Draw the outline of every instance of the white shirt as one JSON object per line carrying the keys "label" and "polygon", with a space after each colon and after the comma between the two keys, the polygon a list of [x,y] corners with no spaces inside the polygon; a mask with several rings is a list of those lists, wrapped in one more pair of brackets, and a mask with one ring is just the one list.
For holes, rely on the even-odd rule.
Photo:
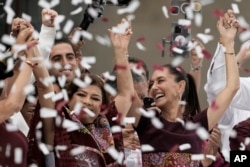
{"label": "white shirt", "polygon": [[[233,99],[218,123],[220,127],[222,136],[221,138],[222,146],[221,150],[225,159],[229,162],[230,160],[229,154],[230,152],[229,138],[233,127],[238,123],[250,117],[250,106],[249,102],[250,96],[250,77],[240,77],[240,88]],[[207,82],[204,88],[207,94],[207,100],[210,105],[213,100],[226,85],[226,74],[225,57],[223,47],[222,45],[218,43],[215,53],[210,65],[209,69],[207,73]]]}
{"label": "white shirt", "polygon": [[[44,26],[46,25],[42,25],[41,30],[39,35],[39,39],[38,48],[41,55],[43,56],[45,61],[47,61],[49,57],[50,52],[52,47],[53,46],[56,33],[55,28]],[[29,129],[29,128],[20,111],[12,115],[11,118],[11,120],[14,125],[16,125],[19,130],[26,136],[28,135]],[[35,79],[33,75],[32,74],[31,81],[29,82],[34,83]]]}

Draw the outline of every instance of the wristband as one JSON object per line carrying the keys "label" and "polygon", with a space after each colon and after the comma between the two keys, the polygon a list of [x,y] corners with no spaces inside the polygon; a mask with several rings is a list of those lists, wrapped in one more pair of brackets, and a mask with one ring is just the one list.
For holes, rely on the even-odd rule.
{"label": "wristband", "polygon": [[32,68],[33,68],[38,65],[38,63],[34,63],[34,64],[27,60],[24,62],[31,67]]}
{"label": "wristband", "polygon": [[224,52],[225,55],[235,55],[235,53],[233,52],[230,53]]}

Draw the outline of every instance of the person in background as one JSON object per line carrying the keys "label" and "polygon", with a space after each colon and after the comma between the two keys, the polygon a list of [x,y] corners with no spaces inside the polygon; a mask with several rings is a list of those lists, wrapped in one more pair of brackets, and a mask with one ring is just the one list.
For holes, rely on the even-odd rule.
{"label": "person in background", "polygon": [[[228,107],[227,108],[224,114],[221,118],[218,123],[222,134],[221,141],[222,144],[221,151],[226,161],[229,163],[230,159],[229,155],[230,149],[229,137],[234,126],[238,123],[250,117],[250,108],[248,104],[248,101],[250,93],[250,77],[240,77],[240,88]],[[225,88],[227,84],[226,79],[226,64],[224,54],[224,48],[220,40],[218,44],[213,58],[207,73],[207,82],[204,87],[207,94],[207,100],[210,105],[213,104],[215,98],[221,90]],[[246,42],[241,48],[238,54],[236,55],[237,63],[241,66],[249,56],[248,52],[249,50],[249,46]],[[235,16],[232,10],[228,10],[224,15],[224,25],[230,27],[227,23],[231,23],[235,20]],[[238,22],[232,23],[234,24]]]}
{"label": "person in background", "polygon": [[[179,67],[174,67],[171,65],[165,65],[161,68],[154,71],[149,84],[149,95],[155,100],[155,106],[152,106],[151,111],[154,107],[155,111],[157,106],[161,111],[150,112],[151,116],[144,113],[143,110],[139,109],[140,112],[129,112],[127,116],[135,117],[136,120],[134,125],[139,137],[141,144],[148,144],[152,146],[151,150],[147,152],[143,152],[142,157],[143,166],[171,166],[175,165],[200,166],[200,161],[191,160],[191,154],[199,154],[203,152],[202,147],[203,139],[196,134],[196,128],[192,130],[188,130],[183,127],[187,122],[198,123],[200,128],[204,128],[209,131],[216,126],[217,123],[239,88],[239,74],[235,56],[229,53],[234,53],[234,48],[232,44],[234,40],[237,30],[237,28],[233,26],[227,29],[223,25],[221,18],[218,22],[217,26],[222,42],[226,49],[224,55],[225,55],[227,71],[227,86],[218,94],[214,100],[215,104],[220,107],[215,108],[213,105],[209,106],[207,110],[203,112],[199,112],[198,105],[198,100],[196,92],[196,87],[192,78],[188,75]],[[187,143],[190,143],[190,148],[182,151],[177,147]],[[156,162],[155,157],[161,157]]]}

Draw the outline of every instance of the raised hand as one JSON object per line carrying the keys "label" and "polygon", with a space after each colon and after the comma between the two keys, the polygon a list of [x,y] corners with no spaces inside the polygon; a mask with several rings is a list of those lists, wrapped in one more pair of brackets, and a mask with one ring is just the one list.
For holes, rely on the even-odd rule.
{"label": "raised hand", "polygon": [[21,31],[28,28],[33,28],[33,27],[30,23],[30,22],[22,18],[18,18],[18,17],[14,19],[13,19],[11,27],[11,34],[13,37],[17,37],[20,31]]}
{"label": "raised hand", "polygon": [[50,9],[43,9],[41,13],[42,17],[42,24],[48,27],[54,27],[54,21],[55,17],[59,14],[54,10]]}
{"label": "raised hand", "polygon": [[127,51],[129,42],[132,34],[132,31],[130,23],[125,19],[122,19],[121,23],[120,23],[115,27],[113,27],[111,31],[111,29],[108,29],[110,33],[111,40],[114,48],[119,50],[126,51]]}

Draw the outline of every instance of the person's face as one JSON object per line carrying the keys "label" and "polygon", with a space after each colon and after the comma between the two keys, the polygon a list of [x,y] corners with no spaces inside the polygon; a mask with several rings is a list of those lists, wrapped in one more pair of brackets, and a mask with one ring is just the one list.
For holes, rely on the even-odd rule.
{"label": "person's face", "polygon": [[30,127],[31,123],[32,120],[34,115],[35,111],[36,104],[31,103],[27,102],[25,102],[21,110],[21,112],[28,126]]}
{"label": "person's face", "polygon": [[138,95],[141,100],[143,100],[143,98],[148,96],[148,83],[145,81],[140,81],[142,82],[134,83],[134,88]]}
{"label": "person's face", "polygon": [[[101,109],[102,101],[102,94],[101,90],[98,86],[94,85],[90,85],[84,88],[79,88],[77,92],[75,92],[72,98],[69,103],[69,109],[72,110],[73,110],[75,105],[80,102],[82,105],[82,109],[79,115],[78,115],[80,120],[83,124],[92,123],[100,113]],[[87,109],[93,112],[95,115],[96,116],[92,117],[83,110]]]}
{"label": "person's face", "polygon": [[143,66],[138,67],[138,64],[134,63],[129,62],[131,63],[129,63],[129,68],[133,70],[133,69],[140,70],[142,75],[144,76],[147,81],[146,75],[146,72],[144,68],[143,67]]}
{"label": "person's face", "polygon": [[78,65],[77,60],[74,53],[73,49],[71,45],[67,43],[61,43],[53,46],[51,52],[50,56],[50,60],[52,64],[52,68],[50,70],[50,74],[55,76],[56,77],[62,76],[62,75],[66,76],[68,82],[70,82],[74,79],[75,75],[75,70],[77,69]]}
{"label": "person's face", "polygon": [[163,68],[163,70],[158,70],[154,71],[151,79],[149,84],[150,86],[149,95],[153,98],[155,102],[157,107],[162,108],[166,106],[167,105],[171,105],[174,103],[179,102],[180,98],[181,91],[183,91],[183,84],[180,84],[180,82],[176,82],[175,80],[175,76],[172,74],[170,74],[168,69],[167,68]]}

